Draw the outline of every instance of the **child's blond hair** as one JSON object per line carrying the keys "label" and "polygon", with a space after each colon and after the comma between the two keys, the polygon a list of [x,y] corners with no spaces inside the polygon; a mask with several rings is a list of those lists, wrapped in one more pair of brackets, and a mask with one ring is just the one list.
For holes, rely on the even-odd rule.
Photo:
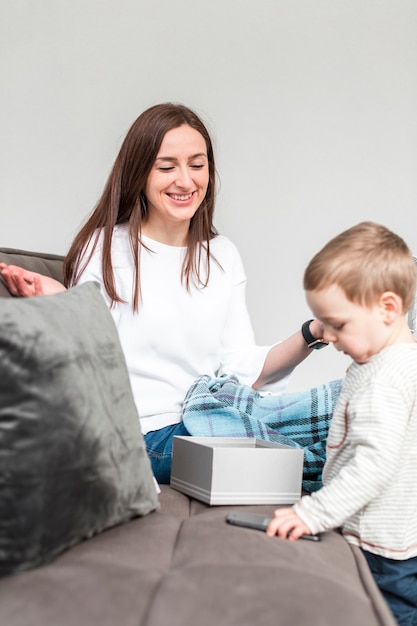
{"label": "child's blond hair", "polygon": [[311,260],[304,273],[304,289],[308,291],[318,291],[332,285],[339,286],[350,301],[368,306],[376,302],[380,295],[388,290],[402,297],[404,313],[412,306],[415,294],[417,278],[416,264],[410,251],[403,239],[382,225],[371,222],[362,222],[333,238]]}

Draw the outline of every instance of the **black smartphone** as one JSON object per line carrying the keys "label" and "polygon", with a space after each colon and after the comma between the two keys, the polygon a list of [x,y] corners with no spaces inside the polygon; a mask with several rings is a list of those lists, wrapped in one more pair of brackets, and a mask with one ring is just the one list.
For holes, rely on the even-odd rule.
{"label": "black smartphone", "polygon": [[[228,514],[226,520],[229,524],[241,526],[264,531],[266,530],[272,518],[259,514],[236,511]],[[301,535],[300,539],[304,539],[314,541],[320,541],[322,536],[318,535]]]}

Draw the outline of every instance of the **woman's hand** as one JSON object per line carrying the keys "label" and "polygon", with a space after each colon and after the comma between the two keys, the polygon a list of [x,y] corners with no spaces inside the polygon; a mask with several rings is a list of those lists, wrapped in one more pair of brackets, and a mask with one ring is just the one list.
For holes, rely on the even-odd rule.
{"label": "woman's hand", "polygon": [[316,339],[322,339],[323,337],[324,331],[324,327],[322,323],[318,320],[314,318],[310,324],[309,330]]}
{"label": "woman's hand", "polygon": [[287,538],[291,540],[297,540],[302,535],[308,535],[312,534],[310,530],[299,517],[298,517],[293,508],[281,508],[275,510],[274,517],[269,524],[266,533],[270,536],[278,535],[282,538]]}
{"label": "woman's hand", "polygon": [[47,276],[34,272],[26,270],[22,267],[0,263],[0,272],[8,289],[13,296],[24,297],[28,297],[44,295],[52,295],[66,290],[66,288],[58,281]]}

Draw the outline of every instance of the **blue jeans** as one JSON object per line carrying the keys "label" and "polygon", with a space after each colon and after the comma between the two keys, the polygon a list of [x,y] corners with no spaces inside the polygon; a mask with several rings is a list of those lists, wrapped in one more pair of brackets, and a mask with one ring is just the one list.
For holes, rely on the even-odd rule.
{"label": "blue jeans", "polygon": [[399,626],[417,626],[417,557],[404,560],[396,560],[387,558],[364,551],[363,551],[375,580],[393,614],[396,619]]}
{"label": "blue jeans", "polygon": [[173,440],[174,435],[183,436],[189,436],[190,434],[181,421],[180,423],[168,426],[155,431],[148,432],[144,437],[148,455],[150,459],[153,472],[156,479],[160,484],[169,484],[170,480]]}

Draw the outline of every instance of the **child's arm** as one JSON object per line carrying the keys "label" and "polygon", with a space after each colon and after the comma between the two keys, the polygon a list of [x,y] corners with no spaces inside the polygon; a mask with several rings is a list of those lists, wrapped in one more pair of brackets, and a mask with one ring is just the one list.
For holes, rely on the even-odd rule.
{"label": "child's arm", "polygon": [[[404,403],[400,390],[387,384],[376,383],[368,387],[365,394],[363,387],[350,401],[348,421],[344,420],[344,411],[334,415],[333,422],[336,420],[337,429],[329,434],[326,466],[327,474],[326,484],[318,491],[304,497],[292,507],[294,516],[307,526],[311,535],[341,526],[348,519],[364,508],[382,493],[396,471],[401,458],[401,451],[408,419],[408,411]],[[284,537],[284,525],[279,535]],[[281,528],[281,522],[277,522],[277,528]]]}

